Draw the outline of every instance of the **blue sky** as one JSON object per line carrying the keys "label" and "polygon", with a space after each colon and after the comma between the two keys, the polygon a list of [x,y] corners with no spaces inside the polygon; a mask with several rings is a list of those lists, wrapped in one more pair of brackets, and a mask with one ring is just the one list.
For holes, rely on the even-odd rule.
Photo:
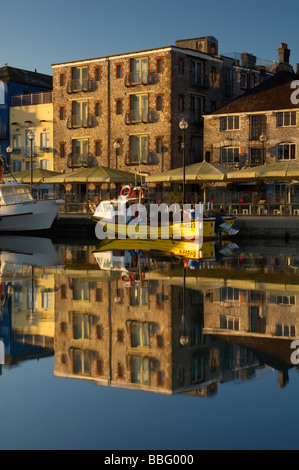
{"label": "blue sky", "polygon": [[0,66],[6,63],[12,66],[29,70],[37,69],[41,73],[52,74],[51,64],[81,59],[85,59],[134,51],[174,45],[176,40],[211,35],[219,39],[219,53],[242,52],[252,52],[259,58],[273,61],[278,59],[278,49],[282,42],[287,43],[291,51],[290,61],[294,68],[299,60],[298,22],[299,6],[298,0],[252,0],[248,2],[232,0],[230,1],[216,0],[212,2],[197,0],[76,0],[17,0],[10,2],[2,0]]}

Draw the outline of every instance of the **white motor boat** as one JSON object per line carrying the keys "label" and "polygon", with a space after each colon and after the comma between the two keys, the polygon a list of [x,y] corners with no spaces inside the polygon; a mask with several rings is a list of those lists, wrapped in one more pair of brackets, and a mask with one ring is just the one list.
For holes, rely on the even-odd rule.
{"label": "white motor boat", "polygon": [[31,193],[31,187],[25,184],[16,182],[5,182],[0,184],[0,232],[30,231],[41,230],[48,230],[52,225],[54,220],[58,213],[60,206],[64,201],[60,200],[34,200]]}

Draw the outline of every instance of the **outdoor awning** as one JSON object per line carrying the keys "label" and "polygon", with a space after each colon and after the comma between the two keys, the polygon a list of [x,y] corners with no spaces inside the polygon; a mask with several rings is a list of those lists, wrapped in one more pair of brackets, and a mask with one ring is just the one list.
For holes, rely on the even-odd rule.
{"label": "outdoor awning", "polygon": [[100,166],[95,167],[87,168],[73,172],[65,173],[57,175],[52,177],[46,178],[45,182],[50,183],[79,183],[83,184],[94,183],[136,183],[141,183],[139,182],[145,178],[137,174],[120,170],[113,169],[106,167]]}
{"label": "outdoor awning", "polygon": [[231,171],[227,173],[227,179],[233,181],[245,181],[243,180],[252,181],[252,180],[259,181],[278,181],[298,179],[299,181],[299,161],[289,160],[284,162],[277,162],[244,169]]}
{"label": "outdoor awning", "polygon": [[[32,180],[34,184],[45,183],[45,179],[51,177],[55,176],[60,175],[60,173],[53,171],[48,170],[39,168],[35,168],[32,172]],[[22,182],[26,183],[30,183],[31,181],[31,170],[25,170],[11,174],[8,173],[3,175],[3,178],[7,180],[8,181],[13,181],[14,179],[18,181],[22,180]]]}
{"label": "outdoor awning", "polygon": [[[231,170],[223,165],[217,164],[212,164],[205,161],[191,165],[185,167],[185,181],[189,183],[221,182],[226,180],[226,175]],[[152,175],[151,175],[146,178],[146,182],[151,183],[176,182],[183,182],[183,167],[182,167],[168,171]]]}

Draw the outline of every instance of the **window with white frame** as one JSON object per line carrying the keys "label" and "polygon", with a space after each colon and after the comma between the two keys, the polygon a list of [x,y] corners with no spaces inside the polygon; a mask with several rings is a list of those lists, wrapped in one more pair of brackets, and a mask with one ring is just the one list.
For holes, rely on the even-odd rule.
{"label": "window with white frame", "polygon": [[220,130],[223,131],[230,130],[234,130],[239,129],[239,116],[224,116],[220,118]]}
{"label": "window with white frame", "polygon": [[41,160],[40,161],[40,168],[43,169],[50,170],[50,160],[48,159],[43,159]]}
{"label": "window with white frame", "polygon": [[277,159],[280,160],[292,160],[296,158],[296,144],[292,143],[283,143],[277,145]]}
{"label": "window with white frame", "polygon": [[276,116],[276,123],[277,127],[296,126],[296,111],[287,111],[285,112],[278,112]]}
{"label": "window with white frame", "polygon": [[222,147],[220,151],[220,159],[221,163],[226,164],[235,164],[239,163],[239,155],[240,155],[239,151],[239,147]]}
{"label": "window with white frame", "polygon": [[40,147],[45,148],[49,148],[50,146],[50,134],[48,133],[41,133],[40,136]]}

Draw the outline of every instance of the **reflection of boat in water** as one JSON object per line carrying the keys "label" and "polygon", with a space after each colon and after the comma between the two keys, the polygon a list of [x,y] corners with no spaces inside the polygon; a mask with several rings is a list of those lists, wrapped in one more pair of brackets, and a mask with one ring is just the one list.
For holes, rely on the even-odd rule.
{"label": "reflection of boat in water", "polygon": [[[121,193],[120,198],[109,201],[103,201],[99,204],[94,213],[92,219],[98,223],[101,229],[98,233],[106,233],[108,237],[114,238],[116,237],[120,238],[143,239],[143,240],[160,239],[190,240],[195,238],[200,239],[214,239],[221,233],[224,237],[235,235],[238,231],[233,228],[234,216],[227,216],[221,217],[214,215],[210,217],[202,217],[198,214],[198,220],[194,218],[194,210],[184,211],[184,217],[183,221],[181,220],[182,214],[179,206],[174,204],[168,208],[165,204],[161,204],[158,209],[161,210],[161,220],[152,216],[150,204],[153,202],[145,194],[145,188],[140,187],[132,188],[127,185],[128,191],[126,194]],[[158,204],[156,204],[155,211],[157,211]],[[168,215],[163,218],[163,213]]]}
{"label": "reflection of boat in water", "polygon": [[18,236],[0,236],[0,251],[1,275],[8,271],[8,267],[17,266],[35,266],[46,267],[61,266],[62,262],[51,240],[46,238]]}
{"label": "reflection of boat in water", "polygon": [[98,253],[122,251],[140,251],[162,254],[166,256],[173,256],[177,257],[197,260],[200,259],[215,259],[215,242],[211,240],[203,242],[200,247],[196,242],[192,241],[189,242],[180,240],[143,240],[139,239],[135,240],[131,239],[114,239],[116,240],[105,239],[98,245],[94,251],[94,254]]}

